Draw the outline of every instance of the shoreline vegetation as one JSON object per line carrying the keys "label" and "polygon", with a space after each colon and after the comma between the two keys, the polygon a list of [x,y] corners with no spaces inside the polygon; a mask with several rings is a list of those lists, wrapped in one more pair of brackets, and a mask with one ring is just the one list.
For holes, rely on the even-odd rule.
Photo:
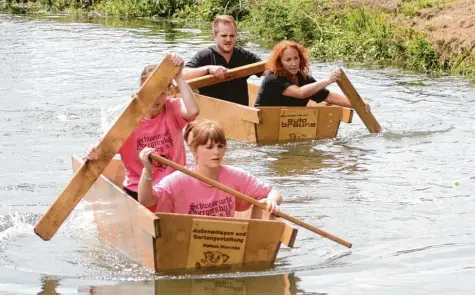
{"label": "shoreline vegetation", "polygon": [[[231,14],[237,19],[240,31],[249,31],[247,39],[269,50],[278,42],[285,39],[293,40],[303,44],[309,48],[312,60],[320,62],[342,61],[347,65],[371,68],[382,68],[389,67],[436,76],[452,75],[461,76],[474,81],[474,1],[436,0],[393,1],[351,0],[342,1],[320,0],[0,0],[0,11],[15,13],[44,12],[120,19],[153,18],[182,21],[186,24],[209,22],[218,14]],[[456,22],[446,19],[450,24],[431,23],[431,19],[438,19],[438,14],[455,15],[455,8],[470,16],[473,21],[465,22],[458,19],[460,28],[454,28],[459,32],[466,29],[473,37],[451,34],[437,35]]]}

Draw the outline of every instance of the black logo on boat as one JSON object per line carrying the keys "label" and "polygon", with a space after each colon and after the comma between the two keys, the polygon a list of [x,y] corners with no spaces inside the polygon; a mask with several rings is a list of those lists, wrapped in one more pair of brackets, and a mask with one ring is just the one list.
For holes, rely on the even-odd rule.
{"label": "black logo on boat", "polygon": [[229,255],[227,255],[217,251],[206,251],[208,252],[204,252],[204,258],[200,260],[202,261],[200,262],[196,262],[195,267],[198,268],[209,266],[217,266],[222,265],[229,259]]}
{"label": "black logo on boat", "polygon": [[307,122],[307,119],[301,119],[303,118],[295,119],[290,118],[286,121],[288,122],[281,122],[281,127],[316,127],[316,123],[312,122]]}

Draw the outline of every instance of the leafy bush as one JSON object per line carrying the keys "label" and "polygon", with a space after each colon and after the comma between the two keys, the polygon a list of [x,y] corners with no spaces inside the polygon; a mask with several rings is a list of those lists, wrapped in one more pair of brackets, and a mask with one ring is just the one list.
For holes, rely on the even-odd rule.
{"label": "leafy bush", "polygon": [[238,21],[246,17],[249,13],[249,2],[241,0],[194,0],[184,6],[183,9],[175,13],[174,17],[177,18],[189,21],[212,21],[216,15],[222,15],[224,14],[231,15]]}

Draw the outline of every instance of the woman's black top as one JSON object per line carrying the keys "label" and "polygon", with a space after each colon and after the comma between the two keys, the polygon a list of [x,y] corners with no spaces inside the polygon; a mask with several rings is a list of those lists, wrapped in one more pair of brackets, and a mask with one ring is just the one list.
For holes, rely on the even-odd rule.
{"label": "woman's black top", "polygon": [[[318,103],[324,101],[330,92],[325,88],[319,91],[315,94],[305,99],[300,99],[283,95],[283,91],[294,84],[285,76],[280,76],[276,75],[271,71],[263,80],[256,100],[255,107],[270,106],[306,106],[309,100],[312,100]],[[317,81],[311,76],[309,76],[305,79],[299,71],[297,75],[299,88],[300,87]]]}

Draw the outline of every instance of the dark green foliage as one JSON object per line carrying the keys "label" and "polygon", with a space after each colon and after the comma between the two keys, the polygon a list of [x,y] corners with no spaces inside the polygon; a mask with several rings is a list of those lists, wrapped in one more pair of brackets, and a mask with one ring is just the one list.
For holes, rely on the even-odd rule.
{"label": "dark green foliage", "polygon": [[184,6],[182,10],[177,12],[174,17],[190,21],[194,21],[198,20],[205,21],[212,21],[216,15],[224,15],[222,14],[232,15],[237,21],[241,20],[249,14],[249,10],[250,6],[249,3],[242,0],[195,0],[190,3]]}
{"label": "dark green foliage", "polygon": [[132,17],[150,17],[154,16],[159,17],[169,17],[193,2],[196,2],[193,0],[38,0],[34,1],[16,0],[6,0],[9,4],[36,3],[41,5],[53,11],[64,11],[68,10],[73,11],[77,10],[94,11],[99,14],[105,16]]}

